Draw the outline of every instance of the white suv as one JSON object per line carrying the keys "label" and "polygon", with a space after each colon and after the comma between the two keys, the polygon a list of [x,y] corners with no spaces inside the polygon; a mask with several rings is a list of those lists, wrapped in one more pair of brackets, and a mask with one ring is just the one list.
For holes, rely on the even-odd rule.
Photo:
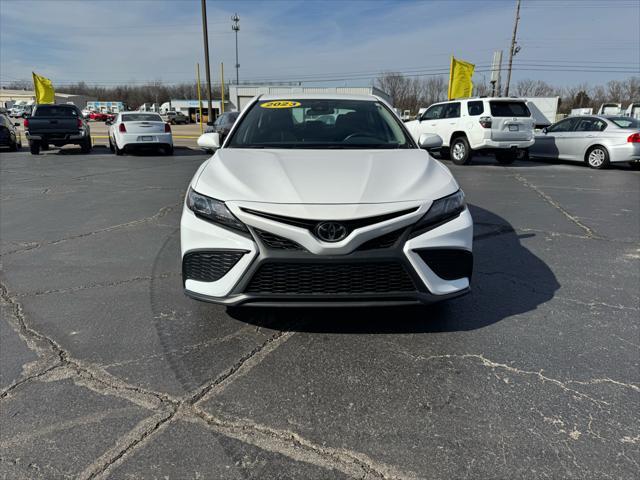
{"label": "white suv", "polygon": [[405,123],[415,140],[425,133],[439,135],[442,139],[441,155],[446,158],[450,157],[455,164],[461,165],[470,163],[474,151],[493,153],[500,164],[511,164],[519,154],[534,144],[534,122],[525,100],[514,98],[469,98],[438,103],[431,106],[415,120]]}

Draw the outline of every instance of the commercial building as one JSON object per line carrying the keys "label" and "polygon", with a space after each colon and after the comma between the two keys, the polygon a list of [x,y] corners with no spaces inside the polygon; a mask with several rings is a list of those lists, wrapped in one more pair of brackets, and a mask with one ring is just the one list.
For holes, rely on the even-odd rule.
{"label": "commercial building", "polygon": [[234,110],[242,110],[249,102],[254,97],[258,95],[288,95],[316,93],[337,94],[363,94],[376,95],[388,102],[391,103],[391,99],[389,95],[383,91],[373,86],[353,87],[311,87],[280,85],[229,85],[229,102]]}
{"label": "commercial building", "polygon": [[[31,105],[35,103],[35,92],[31,90],[12,90],[2,88],[0,91],[0,106],[7,108],[9,108],[16,104],[27,105]],[[55,103],[59,104],[72,103],[83,110],[88,102],[96,99],[94,98],[83,95],[70,94],[58,92],[55,92]]]}
{"label": "commercial building", "polygon": [[86,108],[91,111],[103,112],[104,113],[118,113],[127,110],[126,104],[120,101],[90,101],[86,103]]}
{"label": "commercial building", "polygon": [[[196,122],[199,117],[199,101],[196,100],[173,99],[168,102],[161,104],[159,108],[161,114],[171,111],[182,112],[185,116],[189,117],[191,122]],[[219,100],[212,100],[213,119],[217,118],[221,112],[222,102]],[[204,122],[207,122],[207,101],[203,99],[202,103]],[[233,109],[229,102],[225,102],[225,111],[235,110]]]}

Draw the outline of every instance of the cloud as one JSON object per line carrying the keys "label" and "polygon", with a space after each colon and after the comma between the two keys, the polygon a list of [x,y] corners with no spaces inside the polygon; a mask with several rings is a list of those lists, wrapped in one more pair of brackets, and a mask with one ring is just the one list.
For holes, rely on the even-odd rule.
{"label": "cloud", "polygon": [[[508,49],[513,21],[513,1],[486,0],[482,2],[458,1],[330,1],[208,2],[208,11],[212,72],[214,79],[219,78],[219,63],[224,61],[227,78],[234,78],[235,50],[230,17],[236,10],[241,17],[240,48],[241,79],[264,78],[283,80],[312,75],[339,78],[350,72],[374,72],[415,68],[447,68],[449,54],[480,64],[489,64],[494,49]],[[48,76],[59,84],[83,80],[89,83],[121,83],[159,80],[166,82],[192,81],[196,62],[203,64],[200,2],[196,0],[163,1],[4,1],[0,2],[0,81],[28,78],[32,69]],[[523,8],[520,34],[522,50],[516,62],[555,62],[561,65],[566,61],[619,62],[638,66],[640,12],[611,1],[608,8]],[[553,83],[599,82],[627,76],[619,73],[599,73],[527,71],[514,70],[514,80],[526,77],[543,79]],[[369,79],[358,78],[345,82],[351,84],[367,84]],[[553,2],[529,3],[536,7],[545,7]]]}

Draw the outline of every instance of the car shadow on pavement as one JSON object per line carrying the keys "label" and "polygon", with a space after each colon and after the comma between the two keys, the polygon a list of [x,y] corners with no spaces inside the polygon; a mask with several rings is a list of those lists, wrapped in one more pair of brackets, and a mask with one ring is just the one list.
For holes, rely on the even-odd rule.
{"label": "car shadow on pavement", "polygon": [[470,206],[474,222],[474,275],[471,283],[473,292],[465,296],[426,306],[355,308],[276,308],[248,307],[227,308],[227,313],[235,319],[258,326],[293,331],[352,334],[375,333],[416,333],[466,331],[481,328],[519,314],[534,310],[540,305],[551,300],[560,286],[553,272],[548,265],[521,244],[521,240],[535,236],[535,234],[518,235],[505,219],[485,209],[475,206]]}

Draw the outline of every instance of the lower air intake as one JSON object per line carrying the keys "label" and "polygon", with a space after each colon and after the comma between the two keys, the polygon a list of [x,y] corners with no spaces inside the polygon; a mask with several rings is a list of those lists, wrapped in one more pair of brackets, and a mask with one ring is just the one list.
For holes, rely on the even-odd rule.
{"label": "lower air intake", "polygon": [[183,260],[183,278],[205,282],[212,282],[221,279],[240,259],[246,252],[245,251],[206,251],[187,253]]}
{"label": "lower air intake", "polygon": [[374,263],[266,263],[259,267],[246,288],[246,293],[258,295],[331,295],[354,294],[385,294],[414,292],[416,288],[411,278],[400,262],[376,262]]}

